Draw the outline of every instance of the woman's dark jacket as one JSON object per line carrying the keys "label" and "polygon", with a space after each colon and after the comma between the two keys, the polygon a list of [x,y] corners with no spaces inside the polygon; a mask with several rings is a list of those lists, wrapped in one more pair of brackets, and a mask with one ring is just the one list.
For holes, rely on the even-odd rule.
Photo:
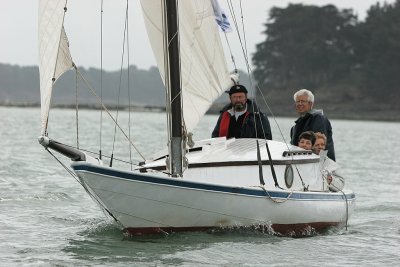
{"label": "woman's dark jacket", "polygon": [[334,143],[332,137],[332,130],[331,123],[323,113],[322,110],[312,110],[303,116],[298,118],[295,122],[295,125],[291,129],[291,145],[298,145],[299,137],[303,132],[308,131],[319,132],[323,133],[327,137],[327,141],[326,148],[328,151],[327,155],[330,159],[335,160],[335,156]]}
{"label": "woman's dark jacket", "polygon": [[[247,102],[247,111],[243,114],[236,120],[234,115],[231,115],[228,111],[232,108],[232,104],[228,104],[221,110],[221,114],[215,127],[212,133],[212,137],[220,137],[225,136],[228,138],[236,137],[234,138],[256,138],[272,140],[272,135],[270,125],[268,118],[261,112],[255,103],[248,99]],[[225,126],[226,128],[228,123],[229,128],[226,135],[222,132]]]}

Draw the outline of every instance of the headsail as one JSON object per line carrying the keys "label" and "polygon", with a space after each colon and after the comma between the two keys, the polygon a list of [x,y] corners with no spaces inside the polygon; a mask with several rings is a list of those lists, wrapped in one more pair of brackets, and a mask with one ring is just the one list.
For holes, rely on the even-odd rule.
{"label": "headsail", "polygon": [[[232,83],[227,67],[225,56],[223,50],[211,0],[187,0],[178,2],[180,41],[181,70],[182,80],[183,116],[187,131],[192,131],[200,119],[212,104]],[[160,72],[165,84],[164,69],[163,39],[162,24],[163,19],[162,10],[162,0],[141,0],[145,23],[149,37],[157,62]]]}
{"label": "headsail", "polygon": [[39,5],[39,28],[38,35],[39,41],[39,61],[40,81],[41,103],[41,134],[45,135],[47,128],[47,123],[53,86],[56,80],[65,72],[73,67],[72,59],[70,54],[68,40],[63,26],[66,7],[66,0],[40,0]]}

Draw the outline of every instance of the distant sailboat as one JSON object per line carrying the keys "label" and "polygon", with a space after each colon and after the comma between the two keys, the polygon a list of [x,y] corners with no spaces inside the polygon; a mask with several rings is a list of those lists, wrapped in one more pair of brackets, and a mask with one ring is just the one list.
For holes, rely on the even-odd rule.
{"label": "distant sailboat", "polygon": [[216,138],[199,141],[189,146],[190,134],[213,102],[237,81],[237,76],[229,74],[215,18],[216,1],[204,0],[167,1],[141,0],[147,30],[167,94],[168,149],[141,163],[137,167],[124,169],[106,166],[101,159],[95,158],[79,150],[50,139],[48,131],[48,120],[52,90],[57,79],[66,71],[74,67],[64,26],[66,0],[41,0],[39,10],[39,38],[41,105],[41,135],[38,141],[47,149],[53,149],[72,159],[72,170],[91,197],[130,234],[140,234],[179,231],[192,231],[223,227],[240,227],[263,226],[276,233],[301,235],[306,232],[323,230],[330,226],[345,225],[355,206],[355,195],[352,191],[330,192],[319,168],[319,156],[282,142],[259,139],[236,139]]}

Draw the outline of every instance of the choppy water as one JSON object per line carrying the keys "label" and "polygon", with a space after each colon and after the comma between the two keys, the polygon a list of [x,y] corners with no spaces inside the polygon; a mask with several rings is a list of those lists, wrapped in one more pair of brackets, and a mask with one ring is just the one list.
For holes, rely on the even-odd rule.
{"label": "choppy water", "polygon": [[[400,123],[361,121],[332,120],[337,158],[343,169],[347,186],[357,193],[357,207],[349,222],[348,231],[333,229],[326,234],[303,238],[279,237],[249,230],[231,231],[217,231],[205,233],[182,233],[165,236],[153,236],[126,238],[117,226],[105,216],[76,181],[37,143],[40,111],[36,108],[0,108],[0,266],[7,266],[213,266],[397,266],[400,260],[400,157],[398,152],[400,145]],[[157,113],[136,113],[131,116],[131,135],[145,156],[150,154],[165,144],[164,115]],[[50,136],[65,143],[76,143],[75,110],[54,110],[51,115]],[[80,111],[79,142],[82,148],[98,152],[99,130],[98,123],[100,116],[98,111]],[[206,116],[197,129],[196,139],[208,137],[217,118],[213,116]],[[112,135],[114,128],[102,129],[103,152],[109,153],[112,148]],[[287,135],[293,119],[277,118],[282,131]],[[274,137],[281,140],[276,125],[271,121]],[[127,146],[127,141],[115,146],[115,151]],[[126,120],[129,116],[124,112],[120,112],[120,120]],[[130,154],[116,152],[115,156],[125,158]],[[111,125],[109,120],[103,119],[104,126]],[[139,159],[139,155],[132,153],[133,159]],[[119,133],[117,140],[124,140]]]}

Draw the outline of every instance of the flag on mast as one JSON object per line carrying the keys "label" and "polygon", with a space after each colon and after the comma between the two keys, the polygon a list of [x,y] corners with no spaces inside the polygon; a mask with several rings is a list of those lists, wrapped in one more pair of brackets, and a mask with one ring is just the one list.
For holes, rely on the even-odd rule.
{"label": "flag on mast", "polygon": [[219,3],[218,0],[212,0],[212,4],[217,24],[219,25],[221,30],[226,33],[232,31],[231,25],[229,21],[228,17],[225,11],[221,8]]}

